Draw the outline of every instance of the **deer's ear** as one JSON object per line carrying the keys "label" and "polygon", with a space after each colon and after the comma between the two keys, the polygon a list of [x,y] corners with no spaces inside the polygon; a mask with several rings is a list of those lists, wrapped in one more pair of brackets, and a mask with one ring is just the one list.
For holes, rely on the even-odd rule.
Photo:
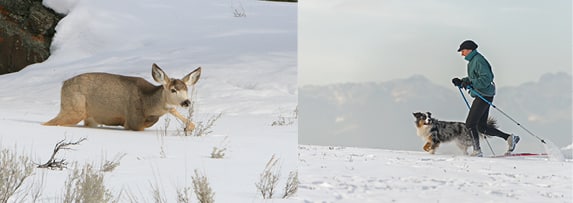
{"label": "deer's ear", "polygon": [[190,86],[196,84],[200,77],[201,73],[201,67],[199,67],[184,77],[182,80],[186,85]]}
{"label": "deer's ear", "polygon": [[169,83],[170,81],[170,80],[166,73],[154,63],[152,66],[152,76],[155,81],[164,85]]}

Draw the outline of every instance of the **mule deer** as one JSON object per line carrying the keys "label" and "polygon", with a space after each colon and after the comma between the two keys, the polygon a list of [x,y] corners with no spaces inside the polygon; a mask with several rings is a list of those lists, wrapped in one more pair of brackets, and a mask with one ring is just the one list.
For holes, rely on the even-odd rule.
{"label": "mule deer", "polygon": [[181,79],[170,78],[154,63],[152,69],[152,76],[155,81],[162,84],[159,86],[155,86],[142,78],[103,73],[87,73],[78,75],[69,79],[64,82],[61,91],[61,109],[57,116],[42,125],[50,125],[67,126],[74,125],[83,120],[85,126],[96,127],[100,125],[121,126],[129,130],[141,131],[155,124],[162,115],[169,113],[175,116],[186,124],[185,131],[191,131],[195,128],[194,124],[176,111],[176,106],[188,107],[191,103],[188,98],[188,86],[193,85],[198,81],[201,73],[201,66]]}

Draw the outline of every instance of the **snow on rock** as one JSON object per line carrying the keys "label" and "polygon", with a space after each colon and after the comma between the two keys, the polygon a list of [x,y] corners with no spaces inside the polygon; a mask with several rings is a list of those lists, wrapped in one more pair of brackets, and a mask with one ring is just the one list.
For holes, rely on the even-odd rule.
{"label": "snow on rock", "polygon": [[573,165],[570,159],[564,162],[555,162],[542,158],[526,158],[522,157],[502,158],[483,158],[448,155],[431,155],[424,152],[400,151],[360,148],[333,147],[302,145],[299,148],[299,171],[301,180],[298,199],[307,202],[464,202],[570,202],[573,197],[572,173]]}
{"label": "snow on rock", "polygon": [[48,7],[61,14],[68,14],[79,0],[43,0],[43,2],[42,2],[44,6]]}

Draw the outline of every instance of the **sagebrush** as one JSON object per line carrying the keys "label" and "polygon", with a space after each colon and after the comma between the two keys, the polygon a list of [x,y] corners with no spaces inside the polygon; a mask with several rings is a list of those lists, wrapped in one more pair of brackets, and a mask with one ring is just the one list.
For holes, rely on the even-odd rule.
{"label": "sagebrush", "polygon": [[161,187],[156,183],[154,184],[150,183],[151,188],[154,202],[157,203],[166,203],[167,201],[165,195],[164,197],[164,192],[161,191]]}
{"label": "sagebrush", "polygon": [[158,139],[160,143],[160,147],[159,152],[160,158],[166,158],[165,146],[164,141],[164,137],[167,136],[168,136],[168,129],[170,124],[170,120],[169,117],[165,117],[164,121],[164,125],[158,129],[158,134],[157,132]]}
{"label": "sagebrush", "polygon": [[[271,158],[267,163],[263,171],[260,175],[259,181],[255,185],[258,191],[264,199],[272,199],[275,194],[277,185],[278,185],[280,179],[281,169],[278,165],[279,159],[273,154]],[[297,192],[298,188],[299,180],[297,171],[291,171],[286,181],[282,198],[285,199],[293,196]]]}
{"label": "sagebrush", "polygon": [[[190,132],[185,130],[185,124],[180,122],[181,127],[183,130],[183,135],[186,136],[206,136],[213,132],[211,128],[214,127],[215,123],[222,115],[222,113],[219,113],[212,116],[206,121],[193,121],[197,119],[194,119],[195,108],[197,108],[197,105],[195,101],[191,101],[190,105],[189,106],[186,118],[190,121],[194,123],[195,123],[195,127],[193,131]],[[195,97],[196,91],[194,87],[192,88],[193,94],[192,92],[194,98]],[[179,135],[182,132],[178,132]]]}
{"label": "sagebrush", "polygon": [[216,159],[220,159],[224,158],[226,152],[229,144],[229,138],[227,137],[226,136],[218,147],[213,147],[213,151],[211,153],[211,158]]}
{"label": "sagebrush", "polygon": [[198,170],[195,170],[195,174],[192,178],[194,192],[198,201],[201,203],[213,203],[214,201],[214,195],[215,195],[210,186],[207,177],[202,174],[199,173]]}
{"label": "sagebrush", "polygon": [[189,187],[183,187],[185,188],[181,188],[177,189],[177,203],[190,203],[191,201],[190,195],[191,191],[191,188]]}
{"label": "sagebrush", "polygon": [[211,158],[216,159],[220,159],[224,158],[225,154],[226,148],[223,148],[213,147],[213,151],[211,153]]}
{"label": "sagebrush", "polygon": [[7,149],[3,149],[0,153],[0,202],[5,203],[17,193],[21,189],[23,184],[32,174],[34,169],[34,165],[31,161],[28,156],[19,155],[12,151]]}
{"label": "sagebrush", "polygon": [[267,163],[264,170],[263,171],[260,175],[260,177],[259,182],[255,183],[255,185],[257,189],[261,194],[264,200],[265,199],[271,199],[273,196],[280,177],[280,167],[277,167],[278,160],[275,156],[274,153],[271,158]]}
{"label": "sagebrush", "polygon": [[126,156],[126,153],[119,153],[118,155],[117,153],[113,160],[105,160],[105,161],[101,167],[101,169],[100,170],[104,172],[110,172],[112,171],[120,165],[120,162],[123,157]]}
{"label": "sagebrush", "polygon": [[298,172],[296,171],[291,171],[287,180],[284,190],[284,194],[282,198],[285,199],[291,197],[297,192],[298,188],[299,181],[298,178]]}
{"label": "sagebrush", "polygon": [[82,169],[75,168],[69,176],[65,183],[65,192],[63,200],[64,203],[91,202],[114,202],[114,197],[110,191],[104,184],[104,177],[103,172],[94,169],[94,167],[90,164],[86,164]]}
{"label": "sagebrush", "polygon": [[213,132],[212,129],[212,128],[217,120],[222,116],[222,113],[217,113],[219,114],[214,115],[205,122],[201,121],[197,122],[195,128],[191,134],[191,136],[206,136]]}
{"label": "sagebrush", "polygon": [[281,113],[280,112],[276,120],[271,123],[271,126],[288,126],[294,124],[298,119],[298,107],[291,112],[291,115],[284,115]]}
{"label": "sagebrush", "polygon": [[231,5],[233,9],[233,16],[236,17],[246,17],[246,12],[241,2],[240,1],[238,7],[237,7],[233,4]]}

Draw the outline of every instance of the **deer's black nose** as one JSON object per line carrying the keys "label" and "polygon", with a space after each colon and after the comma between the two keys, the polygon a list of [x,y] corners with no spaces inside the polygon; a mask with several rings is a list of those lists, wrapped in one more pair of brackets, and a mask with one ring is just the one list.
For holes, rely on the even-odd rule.
{"label": "deer's black nose", "polygon": [[190,105],[190,101],[188,100],[186,100],[182,102],[181,105],[181,106],[186,107],[188,107]]}

